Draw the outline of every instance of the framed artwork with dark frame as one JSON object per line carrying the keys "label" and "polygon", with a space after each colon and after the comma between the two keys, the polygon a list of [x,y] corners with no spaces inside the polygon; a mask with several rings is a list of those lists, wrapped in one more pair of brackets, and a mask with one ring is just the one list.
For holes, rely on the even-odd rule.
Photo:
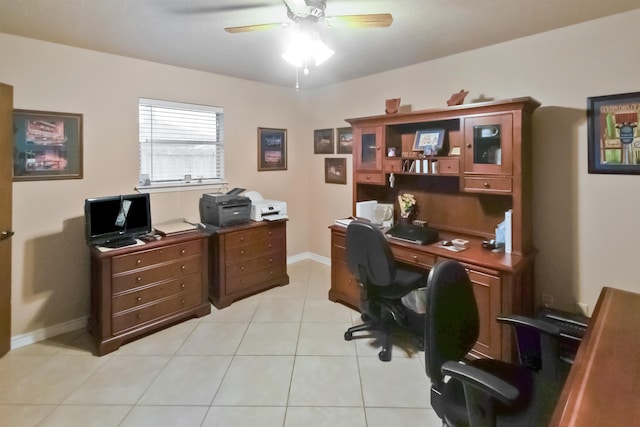
{"label": "framed artwork with dark frame", "polygon": [[325,183],[338,184],[347,184],[347,167],[346,158],[324,158],[325,166]]}
{"label": "framed artwork with dark frame", "polygon": [[13,162],[13,181],[69,179],[83,179],[83,114],[24,110],[15,109],[13,113],[13,135],[14,139]]}
{"label": "framed artwork with dark frame", "polygon": [[588,173],[619,174],[640,174],[640,131],[638,127],[640,120],[640,92],[592,97],[587,98],[588,152]]}
{"label": "framed artwork with dark frame", "polygon": [[319,130],[314,130],[314,154],[334,154],[334,129],[321,129]]}
{"label": "framed artwork with dark frame", "polygon": [[428,129],[426,130],[418,130],[416,133],[414,142],[413,151],[420,151],[424,153],[424,155],[436,155],[443,146],[445,129]]}
{"label": "framed artwork with dark frame", "polygon": [[258,127],[258,171],[287,170],[287,129],[282,129],[262,128]]}
{"label": "framed artwork with dark frame", "polygon": [[342,127],[337,129],[337,154],[352,154],[353,150],[353,138],[352,127]]}

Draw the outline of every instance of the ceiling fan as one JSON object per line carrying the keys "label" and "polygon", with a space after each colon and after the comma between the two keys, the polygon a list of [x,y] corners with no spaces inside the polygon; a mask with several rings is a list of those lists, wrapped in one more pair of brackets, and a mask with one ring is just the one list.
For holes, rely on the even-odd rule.
{"label": "ceiling fan", "polygon": [[351,15],[325,16],[326,0],[283,0],[287,10],[287,16],[293,22],[268,23],[244,26],[226,27],[225,31],[232,33],[248,32],[266,30],[279,27],[285,27],[292,24],[308,25],[318,23],[322,23],[331,28],[372,28],[389,27],[393,21],[392,15],[387,13],[379,14],[369,14]]}

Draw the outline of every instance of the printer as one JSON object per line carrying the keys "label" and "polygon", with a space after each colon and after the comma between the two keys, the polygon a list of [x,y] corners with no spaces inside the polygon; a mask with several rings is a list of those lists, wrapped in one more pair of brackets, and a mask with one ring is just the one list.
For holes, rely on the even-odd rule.
{"label": "printer", "polygon": [[287,212],[287,206],[286,202],[273,200],[264,199],[260,193],[255,191],[251,191],[244,194],[251,199],[250,219],[254,221],[261,221],[265,220],[272,221],[280,219],[288,219]]}
{"label": "printer", "polygon": [[236,188],[226,193],[206,193],[202,195],[199,205],[200,215],[200,221],[204,226],[223,227],[248,223],[250,219],[251,205],[251,199],[245,196],[239,196],[245,189]]}

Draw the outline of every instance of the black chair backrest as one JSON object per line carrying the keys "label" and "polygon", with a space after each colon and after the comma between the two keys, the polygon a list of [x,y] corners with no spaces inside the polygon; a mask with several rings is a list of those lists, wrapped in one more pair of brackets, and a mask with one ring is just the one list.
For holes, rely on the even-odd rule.
{"label": "black chair backrest", "polygon": [[359,221],[353,221],[347,226],[346,239],[346,253],[347,263],[349,270],[361,283],[370,285],[385,286],[390,285],[394,281],[396,274],[396,264],[388,244],[384,235],[380,229],[370,223]]}
{"label": "black chair backrest", "polygon": [[442,385],[443,379],[441,367],[445,361],[461,361],[474,345],[478,337],[479,329],[479,316],[471,282],[465,268],[457,261],[445,260],[437,263],[431,270],[427,279],[426,298],[427,305],[425,323],[425,359],[426,371],[433,385],[438,388]]}

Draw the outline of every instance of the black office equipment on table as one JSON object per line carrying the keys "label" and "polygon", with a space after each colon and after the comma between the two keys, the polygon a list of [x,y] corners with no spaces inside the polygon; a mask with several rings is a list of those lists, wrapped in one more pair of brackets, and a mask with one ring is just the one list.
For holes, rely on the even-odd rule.
{"label": "black office equipment on table", "polygon": [[413,243],[422,245],[434,243],[439,240],[439,235],[438,231],[430,228],[409,224],[405,224],[399,223],[388,230],[386,233],[389,237]]}
{"label": "black office equipment on table", "polygon": [[236,188],[226,193],[207,193],[203,194],[199,202],[200,218],[201,223],[205,226],[222,227],[247,223],[250,221],[251,203],[250,198],[238,195],[245,190]]}

